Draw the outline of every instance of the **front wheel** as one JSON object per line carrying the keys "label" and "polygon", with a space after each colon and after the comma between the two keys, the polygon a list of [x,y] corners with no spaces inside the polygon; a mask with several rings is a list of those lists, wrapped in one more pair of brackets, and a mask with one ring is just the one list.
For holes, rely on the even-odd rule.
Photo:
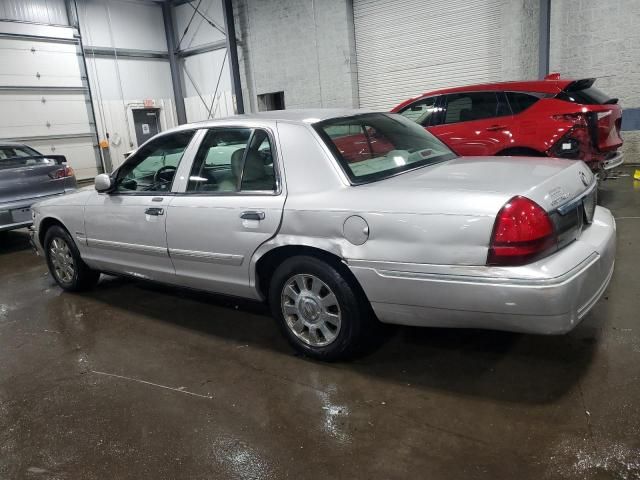
{"label": "front wheel", "polygon": [[61,227],[56,225],[48,229],[45,235],[44,246],[45,256],[49,270],[57,284],[66,291],[80,291],[87,290],[96,285],[100,277],[100,273],[91,269],[84,263],[74,242],[68,232]]}
{"label": "front wheel", "polygon": [[269,292],[269,301],[273,316],[278,320],[285,335],[294,348],[305,355],[316,359],[330,361],[350,357],[364,346],[364,341],[374,321],[369,305],[361,292],[332,265],[314,257],[300,256],[288,259],[277,268],[272,277]]}

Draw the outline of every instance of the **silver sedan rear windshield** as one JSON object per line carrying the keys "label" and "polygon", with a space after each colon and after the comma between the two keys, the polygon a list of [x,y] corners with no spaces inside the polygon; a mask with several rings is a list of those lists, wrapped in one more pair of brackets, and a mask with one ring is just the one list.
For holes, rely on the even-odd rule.
{"label": "silver sedan rear windshield", "polygon": [[313,126],[333,152],[336,158],[352,183],[365,183],[389,177],[408,170],[455,158],[455,154],[441,142],[417,124],[395,114],[373,113],[327,120]]}

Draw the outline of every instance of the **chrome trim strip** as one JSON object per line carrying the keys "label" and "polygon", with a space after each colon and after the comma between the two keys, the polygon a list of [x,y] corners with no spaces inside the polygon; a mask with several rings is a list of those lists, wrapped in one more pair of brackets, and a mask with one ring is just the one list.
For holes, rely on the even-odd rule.
{"label": "chrome trim strip", "polygon": [[169,253],[170,257],[182,260],[193,261],[199,261],[209,263],[225,264],[227,265],[240,266],[243,262],[245,256],[239,255],[229,254],[199,251],[176,249],[169,249]]}
{"label": "chrome trim strip", "polygon": [[167,256],[168,253],[167,248],[163,247],[150,246],[146,245],[134,244],[113,241],[101,240],[90,238],[86,238],[87,244],[89,247],[128,251],[135,253],[139,253],[157,256]]}
{"label": "chrome trim strip", "polygon": [[534,278],[520,278],[489,276],[426,273],[380,269],[375,268],[371,266],[358,265],[358,262],[348,261],[348,265],[358,268],[366,268],[374,270],[379,276],[390,278],[396,278],[410,280],[430,281],[450,283],[486,284],[505,285],[517,287],[545,287],[561,285],[590,267],[591,265],[599,260],[600,256],[596,251],[587,257],[587,258],[570,270],[559,276],[551,278],[538,279]]}
{"label": "chrome trim strip", "polygon": [[562,215],[564,215],[575,208],[585,198],[590,195],[597,186],[597,180],[595,180],[587,190],[585,190],[582,194],[557,208],[556,210]]}

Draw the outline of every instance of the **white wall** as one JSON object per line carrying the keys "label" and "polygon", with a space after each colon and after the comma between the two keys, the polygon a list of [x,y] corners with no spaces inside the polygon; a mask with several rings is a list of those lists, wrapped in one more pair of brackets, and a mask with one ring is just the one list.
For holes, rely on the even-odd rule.
{"label": "white wall", "polygon": [[[226,56],[226,47],[216,50],[187,57],[183,61],[184,71],[182,77],[184,92],[187,121],[191,122],[234,115],[234,108],[229,65],[229,60]],[[200,15],[193,15],[194,10],[189,4],[181,4],[174,9],[177,39],[176,46],[180,40],[180,49],[184,50],[212,43],[225,41],[226,37],[221,31],[212,26]],[[203,0],[199,8],[202,13],[224,32],[224,20],[221,0]],[[186,34],[183,33],[189,24]],[[193,21],[188,24],[193,16]]]}
{"label": "white wall", "polygon": [[[559,72],[564,76],[572,78],[598,77],[595,86],[613,97],[618,97],[623,108],[640,108],[640,27],[640,0],[564,0],[552,2],[551,17],[551,44],[550,59],[551,71]],[[623,131],[625,162],[640,162],[640,131]]]}
{"label": "white wall", "polygon": [[93,97],[100,139],[106,139],[108,134],[111,161],[114,168],[122,163],[125,153],[138,146],[133,125],[132,108],[143,108],[144,99],[152,101],[155,107],[160,109],[161,130],[165,130],[177,124],[169,63],[163,59],[155,59],[107,56],[93,56],[88,46],[166,52],[167,48],[162,12],[159,4],[139,3],[123,0],[79,0],[78,6],[80,26],[87,56],[87,66]]}
{"label": "white wall", "polygon": [[284,91],[286,108],[320,107],[349,107],[358,106],[351,4],[348,0],[235,0],[236,32],[241,42],[240,49],[242,81],[246,110],[256,110],[257,95],[271,92]]}

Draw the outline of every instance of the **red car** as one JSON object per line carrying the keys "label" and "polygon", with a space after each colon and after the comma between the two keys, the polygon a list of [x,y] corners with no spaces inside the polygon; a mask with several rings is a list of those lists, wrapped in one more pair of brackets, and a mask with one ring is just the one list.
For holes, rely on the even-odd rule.
{"label": "red car", "polygon": [[392,110],[422,125],[460,156],[487,155],[547,156],[584,160],[594,172],[603,173],[623,163],[622,152],[618,150],[623,142],[620,136],[622,110],[617,101],[593,87],[595,79],[569,80],[560,78],[559,74],[550,74],[543,80],[496,83],[438,90],[407,100]]}

